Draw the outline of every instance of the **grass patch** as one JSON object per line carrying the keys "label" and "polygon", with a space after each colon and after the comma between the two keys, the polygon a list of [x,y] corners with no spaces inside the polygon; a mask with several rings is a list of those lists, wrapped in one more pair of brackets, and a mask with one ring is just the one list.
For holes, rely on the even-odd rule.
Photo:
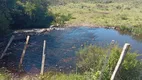
{"label": "grass patch", "polygon": [[[64,5],[51,6],[49,7],[51,12],[53,12],[53,14],[61,14],[66,15],[71,14],[72,16],[73,17],[64,23],[70,25],[86,24],[92,24],[96,26],[101,26],[116,27],[121,29],[122,25],[124,28],[124,26],[126,27],[121,30],[130,29],[128,30],[132,32],[132,34],[141,34],[142,32],[142,31],[136,29],[141,29],[142,21],[142,8],[141,1],[133,1],[129,0],[131,1],[127,1],[119,2],[115,1],[110,3],[94,3],[86,2],[72,3],[68,3]],[[134,28],[131,28],[132,27]]]}

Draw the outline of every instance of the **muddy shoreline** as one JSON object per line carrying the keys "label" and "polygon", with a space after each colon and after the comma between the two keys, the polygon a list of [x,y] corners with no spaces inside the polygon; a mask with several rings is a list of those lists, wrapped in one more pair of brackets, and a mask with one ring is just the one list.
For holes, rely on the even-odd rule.
{"label": "muddy shoreline", "polygon": [[65,24],[64,26],[65,28],[74,27],[83,27],[96,28],[103,28],[114,29],[118,29],[119,31],[119,27],[111,26],[103,26],[92,24],[87,23],[84,23],[80,24]]}

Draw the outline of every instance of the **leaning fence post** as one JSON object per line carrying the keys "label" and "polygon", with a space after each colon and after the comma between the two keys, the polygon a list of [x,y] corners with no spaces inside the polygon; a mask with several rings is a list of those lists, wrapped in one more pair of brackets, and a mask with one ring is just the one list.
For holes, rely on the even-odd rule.
{"label": "leaning fence post", "polygon": [[124,60],[126,54],[130,46],[130,44],[129,43],[125,43],[125,44],[122,51],[119,59],[113,73],[111,77],[111,80],[114,80],[117,73],[120,67]]}
{"label": "leaning fence post", "polygon": [[23,59],[25,55],[25,54],[28,44],[30,36],[27,36],[25,45],[22,53],[19,65],[19,68],[20,70],[23,62]]}
{"label": "leaning fence post", "polygon": [[12,42],[15,36],[13,34],[9,41],[7,45],[2,54],[0,58],[1,59],[4,57],[6,52],[8,48]]}
{"label": "leaning fence post", "polygon": [[46,44],[46,40],[44,40],[43,46],[43,50],[42,59],[41,70],[40,74],[43,75],[44,71],[45,59],[45,52]]}

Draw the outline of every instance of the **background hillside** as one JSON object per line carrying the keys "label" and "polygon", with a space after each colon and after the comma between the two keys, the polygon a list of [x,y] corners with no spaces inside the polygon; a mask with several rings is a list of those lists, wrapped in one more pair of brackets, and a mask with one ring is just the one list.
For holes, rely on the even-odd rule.
{"label": "background hillside", "polygon": [[115,27],[122,31],[125,31],[131,34],[136,35],[141,35],[142,33],[142,12],[142,1],[140,0],[124,0],[126,1],[120,0],[97,0],[99,1],[93,0],[94,1],[90,0],[89,1],[83,0],[84,1],[78,0],[74,2],[73,0],[69,0],[63,1],[65,0],[59,1],[59,0],[55,2],[57,3],[50,2],[51,5],[49,6],[49,10],[56,16],[54,21],[56,26],[56,24],[58,24],[62,25],[61,26],[66,24],[68,26],[92,26],[111,27]]}

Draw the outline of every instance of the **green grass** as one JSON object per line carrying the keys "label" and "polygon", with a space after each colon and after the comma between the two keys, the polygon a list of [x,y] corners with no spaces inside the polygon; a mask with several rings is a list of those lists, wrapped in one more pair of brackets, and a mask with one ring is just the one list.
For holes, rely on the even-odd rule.
{"label": "green grass", "polygon": [[46,73],[43,78],[44,80],[48,80],[46,79],[51,80],[85,80],[85,77],[83,75],[77,74],[68,74],[56,73],[57,74],[53,73]]}
{"label": "green grass", "polygon": [[10,72],[4,68],[1,68],[0,71],[0,80],[9,80],[11,76],[7,73]]}
{"label": "green grass", "polygon": [[[82,2],[78,3],[68,3],[65,5],[50,6],[49,9],[53,14],[59,14],[66,15],[71,14],[72,16],[72,18],[68,21],[66,21],[67,26],[68,25],[72,25],[76,26],[77,25],[88,24],[88,26],[90,25],[101,26],[112,27],[116,27],[120,29],[125,31],[125,30],[129,29],[130,32],[132,32],[132,34],[142,34],[142,8],[141,1],[130,1],[128,2],[122,2],[104,3],[93,3],[85,2],[87,3]],[[126,28],[121,28],[124,27]]]}

